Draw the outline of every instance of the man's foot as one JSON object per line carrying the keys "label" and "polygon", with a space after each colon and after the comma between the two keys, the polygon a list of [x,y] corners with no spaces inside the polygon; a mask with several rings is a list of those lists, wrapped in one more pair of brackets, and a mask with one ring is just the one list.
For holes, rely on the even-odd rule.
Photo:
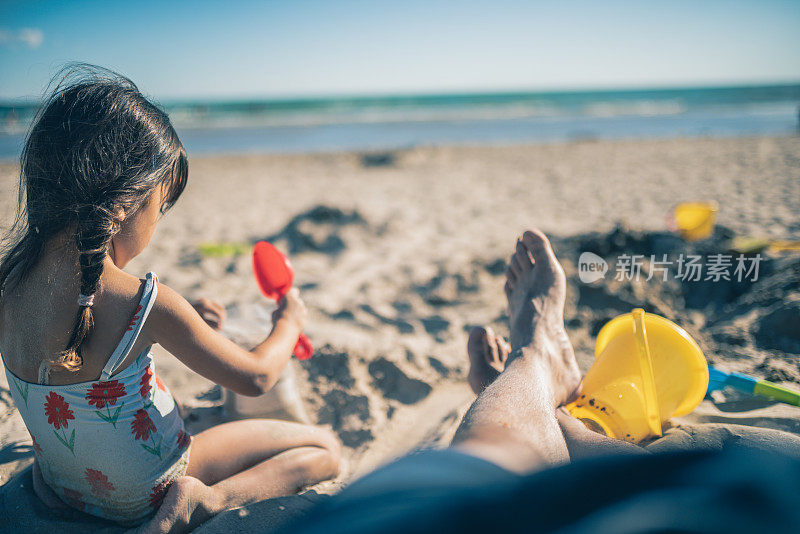
{"label": "man's foot", "polygon": [[563,313],[566,296],[566,279],[563,269],[556,258],[549,241],[543,233],[537,230],[529,230],[518,240],[508,268],[505,289],[509,304],[510,328],[510,339],[512,350],[522,349],[525,358],[544,358],[551,370],[556,406],[564,404],[576,394],[582,377],[563,323]]}
{"label": "man's foot", "polygon": [[199,479],[188,476],[184,476],[175,480],[170,486],[158,510],[153,518],[138,531],[142,534],[180,533],[189,532],[218,513],[215,505],[216,494],[212,488],[202,483]]}
{"label": "man's foot", "polygon": [[474,393],[479,394],[504,370],[507,357],[511,350],[510,344],[501,336],[496,335],[490,327],[475,327],[470,331],[467,347],[470,363],[470,368],[468,376],[468,381]]}

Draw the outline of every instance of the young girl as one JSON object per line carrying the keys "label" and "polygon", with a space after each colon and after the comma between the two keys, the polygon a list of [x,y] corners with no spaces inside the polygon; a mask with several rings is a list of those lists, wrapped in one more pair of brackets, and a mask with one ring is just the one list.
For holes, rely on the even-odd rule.
{"label": "young girl", "polygon": [[274,385],[288,361],[307,315],[296,289],[288,294],[274,314],[271,334],[249,353],[215,331],[182,296],[160,283],[153,272],[140,279],[121,270],[148,245],[159,217],[175,203],[188,182],[187,155],[166,114],[143,97],[131,80],[98,68],[84,68],[65,77],[45,103],[31,128],[21,158],[20,213],[0,264],[0,349],[12,395],[32,437],[35,452],[34,483],[37,493],[49,505],[65,505],[121,523],[140,523],[159,509],[147,527],[154,531],[184,531],[222,510],[293,492],[338,474],[339,442],[327,430],[288,422],[249,420],[223,424],[189,437],[168,390],[156,373],[150,349],[157,342],[196,372],[239,394],[259,395]]}

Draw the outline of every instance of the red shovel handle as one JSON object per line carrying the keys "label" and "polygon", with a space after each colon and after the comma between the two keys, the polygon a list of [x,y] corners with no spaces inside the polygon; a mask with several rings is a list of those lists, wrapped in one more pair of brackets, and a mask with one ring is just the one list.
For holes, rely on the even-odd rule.
{"label": "red shovel handle", "polygon": [[312,344],[310,340],[306,335],[301,333],[295,346],[293,351],[295,356],[299,360],[307,360],[311,358],[313,354],[313,348]]}

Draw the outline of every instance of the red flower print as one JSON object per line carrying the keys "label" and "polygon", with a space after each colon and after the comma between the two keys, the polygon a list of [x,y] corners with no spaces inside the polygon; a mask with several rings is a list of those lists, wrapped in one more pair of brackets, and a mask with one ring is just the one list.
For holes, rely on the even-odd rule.
{"label": "red flower print", "polygon": [[63,397],[51,391],[46,398],[44,406],[45,410],[45,414],[48,418],[48,423],[52,424],[56,429],[60,429],[61,427],[68,428],[68,420],[75,419],[73,412],[69,409],[69,405]]}
{"label": "red flower print", "polygon": [[178,432],[177,439],[177,444],[180,449],[185,449],[191,442],[191,435],[183,430]]}
{"label": "red flower print", "polygon": [[142,305],[138,305],[135,311],[131,321],[128,326],[127,331],[129,331],[133,330],[135,324],[138,320],[140,318],[139,313],[142,309]]}
{"label": "red flower print", "polygon": [[131,423],[131,430],[134,435],[136,440],[145,440],[149,438],[150,433],[157,430],[152,420],[148,414],[144,409],[139,409],[135,415],[135,419]]}
{"label": "red flower print", "polygon": [[163,382],[157,374],[155,374],[156,383],[157,387],[163,391],[167,391],[166,388],[165,384]]}
{"label": "red flower print", "polygon": [[42,450],[38,443],[37,442],[35,437],[31,434],[30,433],[31,437],[34,451],[37,453],[42,454]]}
{"label": "red flower print", "polygon": [[94,384],[87,390],[85,398],[89,401],[88,404],[93,405],[100,409],[104,408],[107,404],[112,405],[116,404],[117,399],[126,394],[125,389],[123,384],[115,380],[110,381],[102,381]]}
{"label": "red flower print", "polygon": [[150,506],[155,509],[159,507],[165,495],[172,483],[172,480],[164,480],[153,487],[150,496]]}
{"label": "red flower print", "polygon": [[145,370],[141,378],[140,383],[140,394],[142,398],[146,397],[151,389],[151,379],[153,375],[153,371],[149,365]]}
{"label": "red flower print", "polygon": [[101,498],[108,497],[109,492],[115,490],[115,487],[101,471],[88,468],[85,471],[85,478],[90,485],[92,493]]}
{"label": "red flower print", "polygon": [[64,501],[72,507],[82,511],[85,509],[85,504],[83,500],[83,496],[81,492],[76,490],[63,488],[63,494],[61,497]]}

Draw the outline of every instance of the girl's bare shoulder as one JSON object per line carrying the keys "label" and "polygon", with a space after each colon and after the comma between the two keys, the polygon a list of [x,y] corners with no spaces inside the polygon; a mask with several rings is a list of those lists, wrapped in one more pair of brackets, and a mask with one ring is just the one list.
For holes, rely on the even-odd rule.
{"label": "girl's bare shoulder", "polygon": [[151,330],[156,338],[174,332],[176,328],[186,327],[188,322],[193,322],[197,315],[196,311],[188,301],[176,291],[159,281],[157,297],[152,309],[151,314],[152,319]]}

